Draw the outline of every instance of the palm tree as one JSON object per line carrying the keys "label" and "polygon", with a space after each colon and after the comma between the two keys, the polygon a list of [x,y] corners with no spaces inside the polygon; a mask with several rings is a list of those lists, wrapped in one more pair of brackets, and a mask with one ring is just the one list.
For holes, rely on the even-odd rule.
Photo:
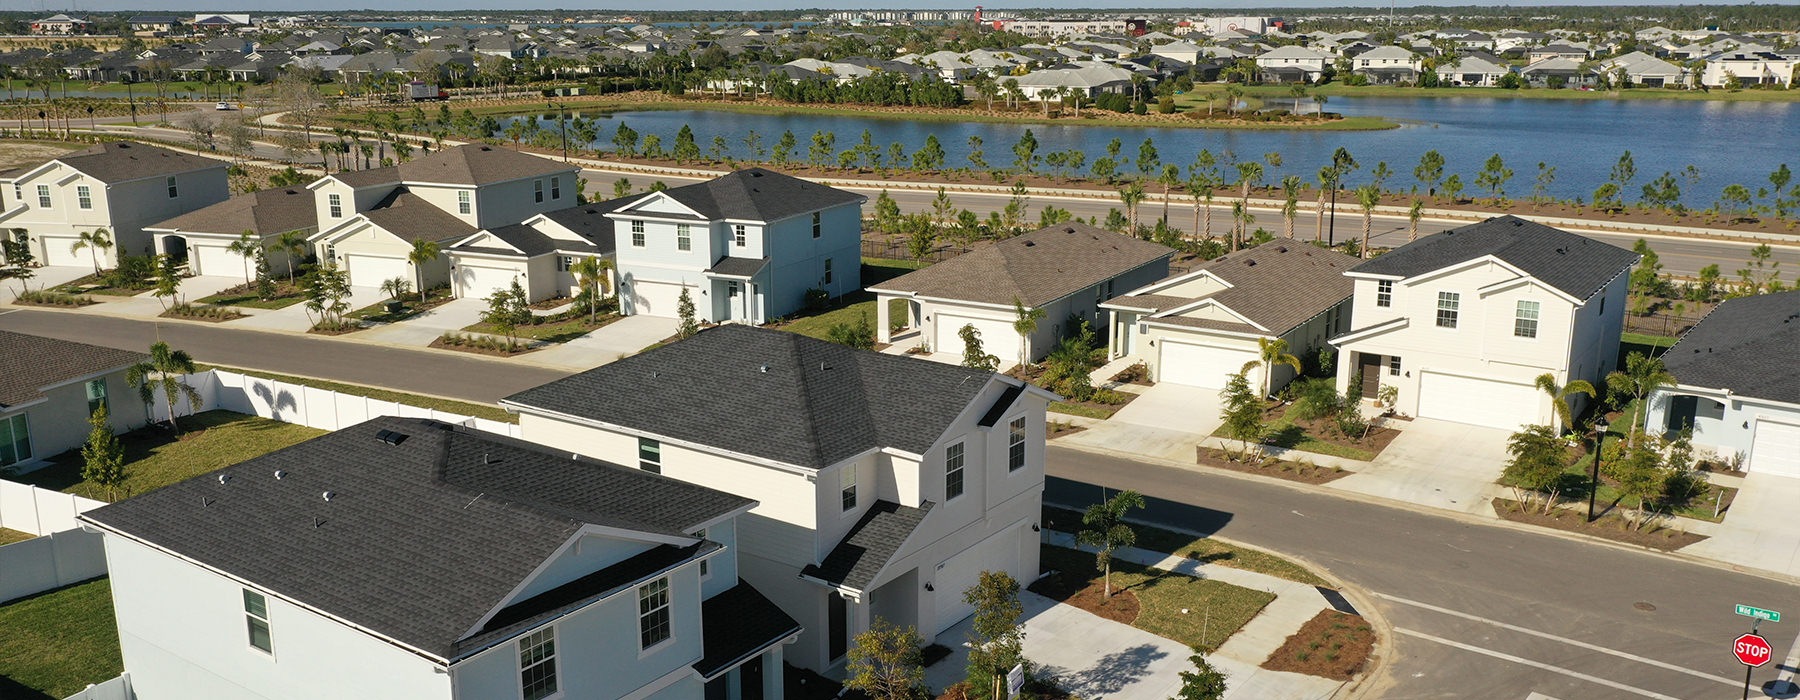
{"label": "palm tree", "polygon": [[196,389],[181,381],[181,376],[195,372],[196,366],[193,360],[185,351],[171,349],[167,343],[159,341],[151,346],[149,359],[128,367],[126,377],[128,384],[137,388],[141,399],[147,407],[155,401],[156,389],[161,389],[168,413],[170,426],[179,432],[176,416],[176,398],[178,394],[192,409],[202,404],[202,398]]}
{"label": "palm tree", "polygon": [[1612,372],[1606,378],[1606,384],[1614,391],[1631,394],[1638,408],[1632,417],[1631,429],[1628,433],[1628,446],[1635,446],[1635,439],[1641,428],[1641,421],[1648,409],[1643,404],[1646,396],[1661,387],[1674,385],[1677,379],[1666,368],[1662,359],[1638,352],[1632,352],[1626,357],[1625,369]]}
{"label": "palm tree", "polygon": [[1285,221],[1285,230],[1286,238],[1293,239],[1295,234],[1295,224],[1299,206],[1299,191],[1303,186],[1303,180],[1297,175],[1287,175],[1281,182],[1285,198],[1281,212]]}
{"label": "palm tree", "polygon": [[1118,192],[1120,199],[1127,209],[1130,229],[1127,235],[1136,235],[1137,229],[1137,211],[1139,203],[1144,199],[1145,195],[1141,180],[1134,179]]}
{"label": "palm tree", "polygon": [[1358,200],[1363,212],[1362,238],[1359,253],[1360,257],[1366,259],[1370,257],[1369,252],[1373,213],[1380,200],[1380,191],[1374,185],[1367,185],[1357,189]]}
{"label": "palm tree", "polygon": [[304,254],[307,248],[307,237],[303,232],[296,230],[281,233],[274,241],[274,249],[283,252],[290,282],[294,279],[294,269],[293,260],[295,256]]}
{"label": "palm tree", "polygon": [[1289,345],[1287,339],[1272,339],[1258,337],[1259,359],[1249,364],[1262,366],[1264,371],[1261,396],[1266,397],[1272,393],[1272,371],[1278,366],[1285,365],[1291,367],[1298,374],[1304,371],[1301,361],[1295,355],[1288,353]]}
{"label": "palm tree", "polygon": [[[1215,183],[1212,175],[1205,172],[1193,172],[1187,182],[1186,187],[1188,194],[1194,198],[1195,214],[1195,232],[1197,237],[1202,239],[1210,237],[1211,203],[1215,195]],[[1201,219],[1204,212],[1204,221]]]}
{"label": "palm tree", "polygon": [[251,277],[249,263],[260,250],[260,240],[252,230],[246,230],[226,248],[229,252],[240,255],[243,259],[246,286],[252,282]]}
{"label": "palm tree", "polygon": [[423,279],[423,265],[439,257],[441,253],[440,247],[436,242],[421,239],[413,241],[413,246],[407,257],[408,261],[413,265],[422,305],[426,302],[426,289]]}
{"label": "palm tree", "polygon": [[100,251],[110,250],[114,245],[108,231],[102,227],[89,232],[81,232],[76,240],[71,246],[71,255],[83,249],[88,249],[94,266],[94,272],[97,277],[102,271],[97,257]]}
{"label": "palm tree", "polygon": [[1409,241],[1416,241],[1418,236],[1418,226],[1423,214],[1423,200],[1414,198],[1408,212],[1409,224]]}
{"label": "palm tree", "polygon": [[1562,386],[1558,386],[1553,374],[1546,373],[1536,378],[1535,386],[1552,398],[1553,408],[1556,419],[1562,430],[1566,430],[1572,427],[1573,416],[1569,398],[1576,394],[1585,394],[1591,398],[1595,396],[1597,392],[1591,383],[1585,380],[1573,380]]}
{"label": "palm tree", "polygon": [[1324,241],[1324,229],[1326,222],[1326,201],[1327,191],[1335,187],[1336,179],[1336,170],[1330,166],[1322,166],[1316,175],[1319,185],[1315,215],[1316,223],[1315,242]]}
{"label": "palm tree", "polygon": [[599,303],[610,290],[610,283],[607,271],[614,269],[613,260],[596,257],[587,257],[579,260],[570,266],[570,272],[576,276],[584,292],[591,294],[593,298],[589,305],[591,323],[596,317]]}
{"label": "palm tree", "polygon": [[1166,164],[1158,178],[1163,187],[1163,206],[1162,221],[1165,226],[1168,222],[1169,195],[1171,187],[1180,182],[1180,168],[1172,164]]}

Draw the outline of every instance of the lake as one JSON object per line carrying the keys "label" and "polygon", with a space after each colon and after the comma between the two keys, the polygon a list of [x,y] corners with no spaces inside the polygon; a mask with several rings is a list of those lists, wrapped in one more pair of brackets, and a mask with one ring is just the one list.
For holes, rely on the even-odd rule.
{"label": "lake", "polygon": [[[1386,161],[1395,174],[1386,182],[1389,189],[1405,189],[1417,182],[1411,173],[1425,151],[1435,149],[1446,158],[1446,174],[1459,173],[1469,194],[1475,193],[1474,176],[1496,152],[1515,173],[1504,189],[1511,198],[1531,195],[1539,161],[1555,168],[1555,179],[1548,191],[1557,197],[1589,199],[1624,151],[1631,150],[1638,175],[1626,190],[1629,200],[1638,200],[1640,187],[1665,171],[1678,174],[1690,164],[1701,171],[1698,185],[1681,181],[1685,203],[1694,207],[1711,206],[1726,185],[1767,186],[1767,175],[1790,157],[1790,148],[1800,136],[1800,103],[1663,100],[1567,100],[1472,97],[1428,98],[1332,98],[1326,108],[1347,115],[1383,116],[1403,123],[1400,129],[1360,132],[1235,130],[1101,126],[915,121],[869,117],[749,114],[709,110],[621,112],[601,121],[598,147],[608,151],[617,120],[644,134],[657,133],[667,149],[683,124],[691,126],[704,152],[717,134],[725,137],[733,155],[742,158],[749,153],[743,139],[754,130],[767,150],[785,129],[795,132],[800,160],[815,130],[835,131],[838,152],[855,145],[866,128],[885,153],[889,144],[899,141],[910,155],[935,133],[947,151],[947,167],[967,167],[968,136],[980,135],[987,162],[998,168],[1012,165],[1011,147],[1028,128],[1039,141],[1039,154],[1068,149],[1084,150],[1089,168],[1113,137],[1123,140],[1122,158],[1135,158],[1141,141],[1152,137],[1162,161],[1187,166],[1201,148],[1247,160],[1278,151],[1284,159],[1268,182],[1290,173],[1312,180],[1337,147],[1347,148],[1362,167],[1346,180],[1351,185],[1365,183],[1377,162]],[[554,119],[539,118],[546,127],[555,129]],[[1283,106],[1278,97],[1269,106]]]}

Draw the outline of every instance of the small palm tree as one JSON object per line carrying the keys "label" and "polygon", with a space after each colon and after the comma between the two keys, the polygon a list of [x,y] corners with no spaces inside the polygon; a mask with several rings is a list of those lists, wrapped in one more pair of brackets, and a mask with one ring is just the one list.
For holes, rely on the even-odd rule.
{"label": "small palm tree", "polygon": [[583,292],[592,296],[588,306],[591,322],[596,318],[599,303],[610,290],[610,283],[607,272],[616,268],[612,260],[595,257],[587,257],[579,260],[570,266],[570,272],[576,276]]}
{"label": "small palm tree", "polygon": [[1423,215],[1423,200],[1414,198],[1408,212],[1409,226],[1409,241],[1416,241],[1418,236],[1418,227]]}
{"label": "small palm tree", "polygon": [[1358,200],[1363,212],[1362,238],[1359,250],[1360,257],[1365,258],[1371,257],[1369,252],[1373,213],[1380,200],[1380,190],[1370,185],[1362,187],[1357,190]]}
{"label": "small palm tree", "polygon": [[260,240],[251,230],[246,230],[226,248],[230,252],[243,257],[246,286],[252,282],[249,264],[261,249]]}
{"label": "small palm tree", "polygon": [[1589,381],[1577,379],[1561,386],[1557,384],[1553,374],[1546,373],[1536,378],[1535,386],[1552,398],[1554,414],[1561,429],[1566,430],[1572,427],[1573,416],[1569,398],[1576,394],[1585,394],[1591,398],[1598,393]]}
{"label": "small palm tree", "polygon": [[1633,395],[1638,407],[1632,418],[1631,430],[1628,434],[1628,446],[1635,446],[1635,439],[1641,428],[1640,424],[1647,409],[1643,404],[1645,397],[1659,388],[1675,384],[1676,378],[1668,371],[1660,358],[1647,356],[1639,352],[1632,352],[1627,357],[1624,369],[1611,372],[1605,381],[1612,390]]}
{"label": "small palm tree", "polygon": [[1138,206],[1145,197],[1144,189],[1141,181],[1134,180],[1118,191],[1119,196],[1127,211],[1130,228],[1127,235],[1136,235],[1137,227],[1137,216]]}
{"label": "small palm tree", "polygon": [[307,242],[306,235],[302,232],[297,230],[284,232],[278,235],[274,241],[273,248],[283,253],[290,281],[294,279],[294,258],[305,253],[307,249]]}
{"label": "small palm tree", "polygon": [[157,389],[161,389],[168,413],[170,426],[179,432],[176,416],[176,402],[178,395],[192,409],[200,405],[203,399],[195,388],[181,381],[182,376],[196,371],[196,364],[186,351],[172,349],[167,343],[159,341],[151,346],[149,359],[128,367],[126,376],[127,382],[138,390],[141,400],[148,406],[155,401]]}
{"label": "small palm tree", "polygon": [[106,228],[102,227],[89,232],[81,232],[76,240],[71,246],[71,255],[83,249],[88,249],[93,263],[95,276],[98,276],[102,271],[97,257],[100,252],[110,250],[114,245]]}
{"label": "small palm tree", "polygon": [[1110,598],[1110,562],[1118,549],[1133,546],[1136,541],[1136,533],[1126,520],[1129,510],[1145,508],[1146,503],[1138,492],[1126,490],[1101,503],[1089,506],[1083,515],[1082,521],[1085,528],[1077,532],[1077,540],[1080,544],[1096,548],[1096,564],[1103,574],[1103,598]]}
{"label": "small palm tree", "polygon": [[1268,397],[1272,391],[1272,375],[1275,367],[1283,365],[1289,366],[1298,374],[1304,371],[1300,359],[1289,352],[1289,342],[1285,339],[1258,338],[1259,352],[1259,359],[1249,364],[1253,366],[1259,365],[1265,368],[1261,396]]}
{"label": "small palm tree", "polygon": [[426,288],[423,278],[423,265],[439,257],[441,253],[441,249],[437,242],[420,239],[413,242],[412,248],[407,257],[408,261],[413,265],[421,303],[426,303]]}

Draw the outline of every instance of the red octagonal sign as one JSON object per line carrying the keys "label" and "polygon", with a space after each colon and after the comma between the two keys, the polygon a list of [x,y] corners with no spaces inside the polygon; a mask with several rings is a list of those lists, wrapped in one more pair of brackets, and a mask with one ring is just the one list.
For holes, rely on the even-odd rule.
{"label": "red octagonal sign", "polygon": [[1734,655],[1742,663],[1751,667],[1759,667],[1767,663],[1772,655],[1772,648],[1764,638],[1755,634],[1745,634],[1735,639],[1733,646]]}

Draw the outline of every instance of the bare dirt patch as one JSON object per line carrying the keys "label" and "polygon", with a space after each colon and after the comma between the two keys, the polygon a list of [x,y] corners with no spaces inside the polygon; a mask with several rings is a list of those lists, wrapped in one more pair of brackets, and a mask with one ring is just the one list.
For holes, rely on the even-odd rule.
{"label": "bare dirt patch", "polygon": [[1348,682],[1361,671],[1373,650],[1375,635],[1372,627],[1364,618],[1332,610],[1322,610],[1285,641],[1261,666],[1265,669],[1299,673]]}
{"label": "bare dirt patch", "polygon": [[1033,583],[1028,589],[1044,596],[1079,608],[1104,618],[1129,625],[1137,620],[1140,610],[1140,604],[1134,592],[1116,587],[1111,597],[1107,599],[1100,580],[1071,572],[1060,572]]}
{"label": "bare dirt patch", "polygon": [[8,169],[19,166],[36,163],[64,154],[79,147],[77,144],[65,144],[53,142],[21,141],[0,141],[0,169]]}
{"label": "bare dirt patch", "polygon": [[1535,508],[1524,507],[1517,501],[1509,499],[1494,499],[1492,505],[1497,515],[1507,520],[1584,534],[1665,551],[1673,551],[1706,540],[1705,536],[1650,524],[1642,530],[1635,529],[1619,514],[1603,514],[1592,523],[1587,523],[1585,513],[1556,507],[1546,514]]}

